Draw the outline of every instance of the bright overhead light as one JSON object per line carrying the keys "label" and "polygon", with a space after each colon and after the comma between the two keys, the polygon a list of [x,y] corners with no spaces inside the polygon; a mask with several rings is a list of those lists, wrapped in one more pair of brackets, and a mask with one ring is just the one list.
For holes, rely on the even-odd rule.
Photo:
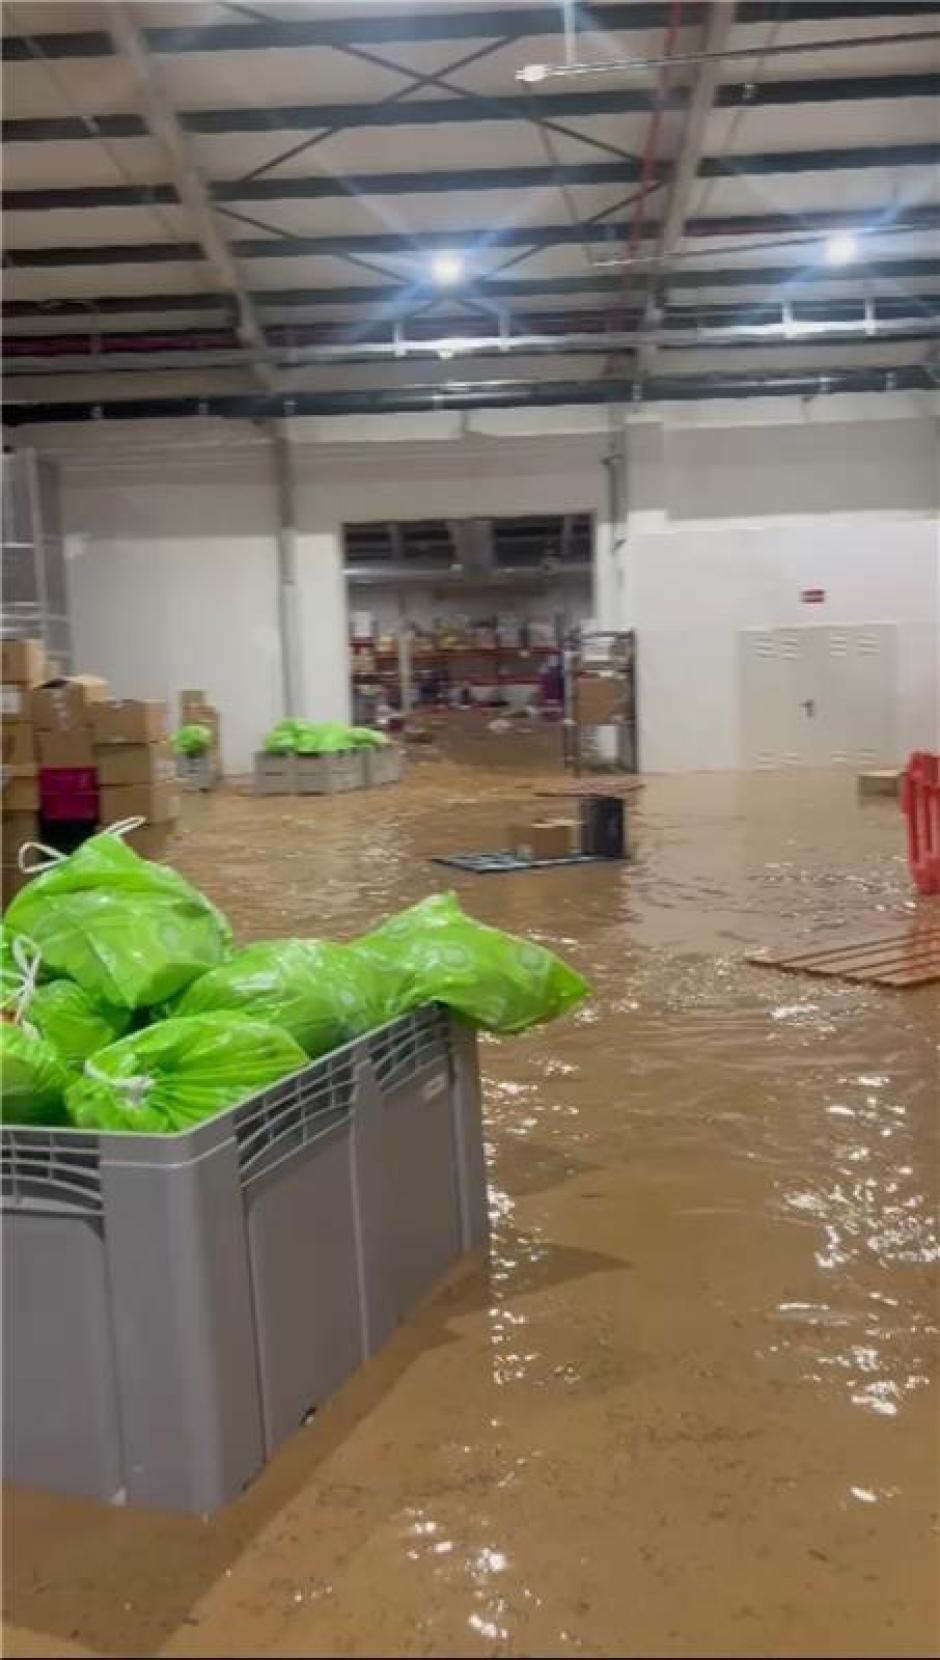
{"label": "bright overhead light", "polygon": [[464,262],[462,256],[455,252],[442,252],[435,255],[432,259],[430,268],[433,281],[442,286],[448,286],[456,284],[462,280],[464,273]]}
{"label": "bright overhead light", "polygon": [[516,77],[519,81],[529,84],[536,84],[547,78],[550,72],[550,66],[544,64],[535,63],[526,65],[518,71]]}
{"label": "bright overhead light", "polygon": [[859,243],[857,237],[848,231],[834,235],[828,238],[824,247],[824,254],[825,262],[830,265],[840,265],[852,262],[859,256]]}

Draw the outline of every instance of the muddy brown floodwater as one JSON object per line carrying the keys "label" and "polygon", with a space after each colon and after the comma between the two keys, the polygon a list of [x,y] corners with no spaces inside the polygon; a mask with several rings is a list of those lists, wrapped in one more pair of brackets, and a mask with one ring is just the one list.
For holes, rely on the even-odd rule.
{"label": "muddy brown floodwater", "polygon": [[813,937],[824,925],[858,931],[912,911],[896,802],[858,803],[846,776],[712,776],[651,780],[633,810],[636,865],[457,879],[427,859],[430,852],[496,846],[548,756],[534,737],[468,740],[441,759],[419,759],[402,788],[323,801],[190,797],[172,856],[228,910],[242,937],[310,931],[344,937],[435,887],[455,886],[475,915],[555,946],[592,978],[594,997],[570,1019],[513,1041],[482,1040],[493,1239],[488,1263],[465,1263],[373,1362],[300,1432],[244,1498],[212,1522],[117,1510],[27,1492],[7,1496],[8,1655],[327,1656],[927,1656],[938,1652],[937,1206],[939,988],[894,993],[749,967],[746,949]]}

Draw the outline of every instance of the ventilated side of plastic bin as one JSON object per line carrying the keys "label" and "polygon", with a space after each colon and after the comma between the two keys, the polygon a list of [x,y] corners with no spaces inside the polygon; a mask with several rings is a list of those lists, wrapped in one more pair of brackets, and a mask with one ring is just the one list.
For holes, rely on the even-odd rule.
{"label": "ventilated side of plastic bin", "polygon": [[374,1353],[413,1305],[421,1299],[462,1250],[457,1177],[457,1141],[451,1101],[452,1066],[449,1022],[442,1009],[423,1010],[407,1024],[397,1023],[368,1039],[370,1065],[361,1076],[354,1123],[355,1168],[362,1247],[368,1352]]}
{"label": "ventilated side of plastic bin", "polygon": [[32,1214],[4,1214],[2,1227],[4,1340],[2,1345],[3,1463],[6,1479],[111,1501],[124,1496],[123,1462],[97,1156],[57,1147],[52,1139],[22,1133],[15,1173],[10,1159],[5,1175],[25,1196],[39,1187],[44,1195]]}
{"label": "ventilated side of plastic bin", "polygon": [[256,1326],[261,1403],[266,1451],[271,1452],[301,1424],[310,1409],[323,1403],[366,1357],[352,1162],[352,1118],[359,1045],[332,1056],[237,1108],[235,1118]]}
{"label": "ventilated side of plastic bin", "polygon": [[362,752],[363,757],[365,784],[369,786],[377,786],[401,781],[403,769],[403,752],[401,746],[396,744],[364,748]]}
{"label": "ventilated side of plastic bin", "polygon": [[4,1449],[7,1474],[22,1483],[179,1510],[211,1512],[238,1495],[279,1443],[362,1362],[460,1253],[486,1236],[485,1180],[474,1035],[435,1007],[402,1018],[184,1134],[163,1137],[64,1130],[0,1129],[4,1246]]}
{"label": "ventilated side of plastic bin", "polygon": [[213,785],[215,771],[211,752],[200,755],[178,755],[176,759],[178,781],[186,791],[208,791]]}
{"label": "ventilated side of plastic bin", "polygon": [[300,794],[338,793],[361,788],[365,781],[365,776],[361,751],[356,750],[317,755],[296,755],[295,760],[295,790]]}
{"label": "ventilated side of plastic bin", "polygon": [[270,754],[265,751],[255,753],[254,766],[254,787],[257,794],[294,794],[295,786],[294,766],[295,760],[294,754]]}

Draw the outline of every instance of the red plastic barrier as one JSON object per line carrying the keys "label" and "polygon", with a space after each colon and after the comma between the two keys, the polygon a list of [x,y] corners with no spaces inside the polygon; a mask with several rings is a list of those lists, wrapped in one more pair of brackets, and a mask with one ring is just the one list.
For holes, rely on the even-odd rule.
{"label": "red plastic barrier", "polygon": [[907,820],[909,863],[913,881],[921,894],[940,894],[940,755],[916,751],[909,759],[902,787],[901,805]]}

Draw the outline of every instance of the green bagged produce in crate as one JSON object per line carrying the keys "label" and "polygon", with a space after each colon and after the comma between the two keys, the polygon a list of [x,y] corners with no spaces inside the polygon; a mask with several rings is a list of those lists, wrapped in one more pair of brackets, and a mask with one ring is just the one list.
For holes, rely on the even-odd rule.
{"label": "green bagged produce in crate", "polygon": [[40,949],[44,976],[71,978],[94,1000],[110,1007],[137,1009],[174,997],[196,976],[224,960],[232,934],[226,920],[213,904],[172,868],[142,859],[115,834],[106,832],[90,838],[68,857],[51,853],[51,861],[10,903],[4,921],[12,934],[24,934]]}
{"label": "green bagged produce in crate", "polygon": [[199,757],[208,753],[212,746],[213,738],[212,728],[204,724],[196,722],[182,725],[176,732],[172,740],[174,751],[178,754],[189,757]]}
{"label": "green bagged produce in crate", "polygon": [[581,975],[545,947],[477,922],[463,912],[455,894],[435,894],[386,921],[379,928],[352,943],[378,972],[384,986],[385,1020],[434,1001],[445,1004],[474,1024],[501,1034],[520,1032],[542,1021],[554,1019],[583,999],[591,990]]}
{"label": "green bagged produce in crate", "polygon": [[25,1018],[56,1051],[69,1067],[78,1068],[89,1055],[112,1043],[126,1032],[131,1020],[131,1010],[96,1003],[80,986],[69,980],[59,979],[37,986],[28,1004]]}
{"label": "green bagged produce in crate", "polygon": [[288,939],[252,943],[233,954],[229,961],[203,975],[186,989],[173,1012],[183,1017],[221,1010],[238,1011],[282,1027],[313,1057],[322,1055],[381,1023],[382,1007],[377,977],[368,960],[348,946],[314,940]]}
{"label": "green bagged produce in crate", "polygon": [[341,723],[322,723],[308,726],[298,737],[296,748],[297,754],[309,754],[313,755],[345,752],[355,746],[350,736],[351,728]]}
{"label": "green bagged produce in crate", "polygon": [[64,1097],[71,1075],[52,1045],[24,1027],[5,1018],[0,1020],[0,1123],[18,1125],[54,1125],[67,1123]]}
{"label": "green bagged produce in crate", "polygon": [[131,1019],[129,1011],[95,1003],[80,986],[65,978],[40,984],[41,953],[34,943],[23,936],[15,936],[10,940],[4,928],[0,941],[0,1009],[4,1015],[34,1032],[49,1043],[67,1067],[78,1067],[88,1055],[112,1042],[126,1031]]}
{"label": "green bagged produce in crate", "polygon": [[269,1023],[247,1019],[241,1014],[219,1013],[169,1019],[128,1035],[86,1060],[84,1075],[68,1086],[65,1103],[70,1121],[83,1129],[163,1134],[184,1130],[306,1066],[308,1056],[287,1032]]}
{"label": "green bagged produce in crate", "polygon": [[295,753],[299,739],[309,724],[289,717],[277,723],[267,734],[264,741],[265,752],[275,754]]}
{"label": "green bagged produce in crate", "polygon": [[372,728],[357,726],[348,728],[349,743],[352,747],[363,748],[373,748],[388,747],[390,742],[386,734]]}

